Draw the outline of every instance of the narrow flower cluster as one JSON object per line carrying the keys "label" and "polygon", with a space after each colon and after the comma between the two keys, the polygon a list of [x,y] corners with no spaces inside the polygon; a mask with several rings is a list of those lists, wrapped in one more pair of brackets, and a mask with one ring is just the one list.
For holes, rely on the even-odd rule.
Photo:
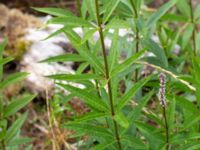
{"label": "narrow flower cluster", "polygon": [[163,73],[161,73],[160,76],[160,84],[159,93],[159,97],[160,103],[162,107],[166,107],[165,92],[166,94],[166,75]]}

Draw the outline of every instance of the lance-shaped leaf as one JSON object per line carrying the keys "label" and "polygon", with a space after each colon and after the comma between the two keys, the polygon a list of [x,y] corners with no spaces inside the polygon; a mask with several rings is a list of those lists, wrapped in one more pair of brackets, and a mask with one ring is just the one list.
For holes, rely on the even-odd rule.
{"label": "lance-shaped leaf", "polygon": [[190,10],[190,6],[189,5],[188,0],[180,0],[178,1],[176,6],[179,11],[180,11],[182,16],[187,17],[186,20],[187,21],[188,21],[187,18],[189,18],[191,14]]}
{"label": "lance-shaped leaf", "polygon": [[[156,60],[158,60],[154,62],[156,63],[152,62],[155,64],[163,67],[166,68],[168,67],[168,62],[165,52],[157,43],[150,39],[148,40],[145,41],[146,46],[150,49],[148,50],[153,53],[156,57]],[[161,62],[159,63],[158,63],[157,62]],[[159,64],[161,63],[162,63],[163,64]]]}
{"label": "lance-shaped leaf", "polygon": [[194,25],[193,24],[189,24],[185,29],[184,34],[183,32],[182,39],[181,48],[184,49],[185,49],[188,44],[190,44],[187,42],[191,40],[190,39],[193,33],[194,27]]}
{"label": "lance-shaped leaf", "polygon": [[150,80],[152,76],[149,76],[139,81],[132,86],[132,88],[129,88],[131,89],[127,92],[125,94],[120,100],[117,107],[117,110],[120,110],[133,98],[140,88],[141,88]]}
{"label": "lance-shaped leaf", "polygon": [[113,12],[116,8],[118,5],[120,1],[121,0],[110,0],[106,3],[108,4],[105,6],[105,14],[104,12],[103,22],[106,23],[109,19]]}
{"label": "lance-shaped leaf", "polygon": [[165,143],[164,142],[164,136],[159,132],[157,131],[159,130],[154,127],[146,123],[141,122],[137,121],[133,123],[135,124],[134,125],[143,133],[146,138],[157,141]]}
{"label": "lance-shaped leaf", "polygon": [[176,4],[177,0],[171,0],[159,8],[156,12],[151,15],[147,21],[146,26],[147,28],[151,28],[163,15],[165,15],[168,10]]}
{"label": "lance-shaped leaf", "polygon": [[198,116],[199,112],[199,111],[196,105],[192,102],[184,97],[180,96],[167,95],[167,99],[171,99],[175,98],[176,102],[176,104],[180,106],[180,108],[184,109],[187,113],[188,114],[192,114],[196,116]]}
{"label": "lance-shaped leaf", "polygon": [[96,18],[96,12],[94,0],[85,0],[83,1],[82,2],[82,9],[81,7],[82,11],[82,14],[84,19],[89,17],[91,20],[95,20]]}
{"label": "lance-shaped leaf", "polygon": [[185,132],[187,133],[182,132],[184,133],[175,134],[174,133],[170,139],[170,143],[177,144],[183,143],[188,140],[200,139],[200,133],[192,132]]}
{"label": "lance-shaped leaf", "polygon": [[74,16],[74,14],[66,9],[54,8],[33,8],[34,10],[44,13],[54,16],[59,17],[63,17]]}
{"label": "lance-shaped leaf", "polygon": [[127,136],[121,137],[121,139],[122,143],[128,147],[131,148],[139,150],[147,150],[148,149],[147,146],[148,145],[146,145],[142,142],[143,141],[139,139],[132,136],[125,135]]}
{"label": "lance-shaped leaf", "polygon": [[8,117],[14,114],[18,111],[25,106],[37,96],[35,95],[26,95],[18,99],[11,101],[11,103],[7,106],[5,108],[4,113],[4,117]]}
{"label": "lance-shaped leaf", "polygon": [[98,75],[94,74],[57,74],[55,75],[51,75],[46,77],[57,80],[72,81],[80,81],[85,80],[98,79],[102,79],[102,77]]}
{"label": "lance-shaped leaf", "polygon": [[175,98],[171,98],[173,99],[170,99],[170,103],[171,102],[168,107],[168,112],[167,113],[168,119],[167,117],[169,126],[169,131],[173,131],[175,124],[175,118],[176,114],[175,116],[176,108],[176,103]]}
{"label": "lance-shaped leaf", "polygon": [[82,62],[86,60],[79,55],[77,54],[62,54],[64,55],[60,55],[52,57],[51,57],[47,59],[40,61],[41,63],[46,62],[48,63],[53,62]]}
{"label": "lance-shaped leaf", "polygon": [[107,111],[108,109],[105,103],[100,99],[96,96],[91,94],[92,93],[88,93],[86,90],[71,86],[72,85],[66,85],[58,83],[57,84],[73,94],[80,98],[87,104],[92,108],[93,108],[100,111]]}
{"label": "lance-shaped leaf", "polygon": [[48,35],[48,36],[43,39],[44,40],[50,39],[51,38],[62,33],[70,27],[65,26],[63,27]]}
{"label": "lance-shaped leaf", "polygon": [[9,57],[8,58],[0,59],[0,66],[4,65],[13,60],[13,58]]}
{"label": "lance-shaped leaf", "polygon": [[81,40],[80,44],[82,45],[83,44],[88,40],[93,37],[94,33],[99,30],[97,29],[99,28],[93,28],[95,29],[91,29],[86,32],[85,33],[82,39]]}
{"label": "lance-shaped leaf", "polygon": [[112,37],[112,44],[110,49],[109,62],[110,65],[109,66],[110,68],[108,69],[113,70],[114,67],[117,62],[118,56],[118,51],[119,45],[118,47],[119,35],[119,31],[120,30],[116,29]]}
{"label": "lance-shaped leaf", "polygon": [[109,132],[106,127],[97,126],[87,123],[69,123],[63,126],[67,127],[66,128],[78,131],[79,133],[90,134],[92,136],[94,136],[99,137],[97,136],[104,137],[110,137],[112,140],[113,136],[112,133]]}
{"label": "lance-shaped leaf", "polygon": [[17,119],[8,130],[5,137],[5,142],[7,143],[13,140],[18,133],[19,133],[20,129],[22,126],[27,117],[28,114],[26,113],[24,114]]}
{"label": "lance-shaped leaf", "polygon": [[122,63],[118,65],[112,70],[111,75],[112,77],[118,74],[126,69],[132,65],[138,58],[142,56],[142,54],[147,50],[143,49],[145,50],[142,50],[139,52],[135,54],[126,60]]}
{"label": "lance-shaped leaf", "polygon": [[83,18],[75,17],[57,17],[50,19],[48,22],[48,24],[61,24],[66,26],[75,27],[93,27],[92,24],[91,25],[88,21],[81,19]]}
{"label": "lance-shaped leaf", "polygon": [[7,87],[12,84],[20,81],[24,79],[25,79],[25,78],[28,74],[29,73],[21,72],[17,72],[19,73],[15,73],[11,75],[10,75],[4,80],[1,82],[0,83],[0,89],[6,88]]}
{"label": "lance-shaped leaf", "polygon": [[179,130],[182,131],[183,131],[191,127],[192,126],[196,125],[200,120],[200,116],[198,116],[191,114],[192,115],[188,115],[187,119],[186,117],[184,123],[183,122],[183,127]]}
{"label": "lance-shaped leaf", "polygon": [[19,146],[19,145],[28,143],[32,142],[33,139],[31,138],[24,137],[26,138],[22,137],[17,137],[17,138],[13,140],[8,143],[7,142],[7,147]]}
{"label": "lance-shaped leaf", "polygon": [[107,117],[111,114],[106,113],[102,112],[104,113],[100,112],[91,112],[89,113],[88,113],[82,116],[75,118],[75,121],[73,121],[77,123],[80,122],[85,122],[93,120],[104,117]]}
{"label": "lance-shaped leaf", "polygon": [[200,145],[199,141],[191,141],[193,142],[189,142],[185,144],[180,146],[181,147],[176,149],[178,150],[196,150],[200,149]]}
{"label": "lance-shaped leaf", "polygon": [[126,28],[126,29],[130,28],[130,24],[128,22],[121,19],[115,18],[116,19],[112,19],[106,26],[105,29],[111,29],[109,28],[115,29]]}
{"label": "lance-shaped leaf", "polygon": [[98,59],[96,55],[89,50],[87,49],[86,45],[80,45],[81,38],[80,37],[77,33],[70,29],[66,30],[64,31],[66,32],[64,32],[74,47],[84,59],[88,61],[90,65],[91,65],[95,68],[94,69],[104,74],[104,71],[103,66],[99,59]]}
{"label": "lance-shaped leaf", "polygon": [[[0,82],[2,79],[3,78],[3,66],[14,59],[10,57],[7,57],[7,58],[3,58],[3,56],[0,54]],[[1,107],[1,104],[0,104],[0,107]],[[0,101],[1,101],[1,100]],[[1,102],[0,102],[1,103]]]}
{"label": "lance-shaped leaf", "polygon": [[132,111],[130,112],[128,116],[129,122],[131,122],[136,121],[139,117],[140,119],[140,115],[142,111],[142,110],[150,99],[154,93],[154,91],[152,91],[150,92],[143,97],[138,103],[138,105],[134,107]]}
{"label": "lance-shaped leaf", "polygon": [[118,111],[116,115],[115,113],[114,120],[116,120],[117,123],[123,127],[127,129],[129,126],[129,122],[125,115],[121,112],[119,110],[119,113]]}

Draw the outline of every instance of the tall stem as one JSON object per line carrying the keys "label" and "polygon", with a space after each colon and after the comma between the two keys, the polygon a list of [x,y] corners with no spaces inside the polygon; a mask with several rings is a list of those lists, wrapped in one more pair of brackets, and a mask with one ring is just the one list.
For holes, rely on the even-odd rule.
{"label": "tall stem", "polygon": [[[2,119],[3,109],[3,92],[1,88],[0,90],[0,121]],[[3,65],[0,65],[0,83],[2,81],[3,75]],[[1,143],[2,149],[5,150],[6,150],[6,148],[4,140],[2,140]],[[0,51],[0,60],[3,59],[3,52]]]}
{"label": "tall stem", "polygon": [[1,141],[2,149],[2,150],[6,150],[6,148],[4,140]]}
{"label": "tall stem", "polygon": [[79,16],[82,16],[81,7],[81,0],[76,0],[76,6],[77,12]]}
{"label": "tall stem", "polygon": [[194,19],[193,8],[192,0],[189,0],[190,10],[191,23],[195,26],[194,27],[192,35],[193,51],[194,56],[198,55],[197,54],[197,53],[196,50],[197,52],[196,47],[196,32],[195,34],[196,30],[196,27]]}
{"label": "tall stem", "polygon": [[166,150],[169,150],[169,130],[167,118],[166,113],[166,109],[167,108],[163,107],[163,114],[165,125],[166,141]]}
{"label": "tall stem", "polygon": [[[101,42],[102,51],[104,60],[105,70],[106,79],[108,80],[107,87],[108,85],[108,92],[110,104],[111,112],[111,114],[114,118],[115,114],[115,113],[113,101],[113,96],[111,87],[111,83],[109,71],[108,62],[107,58],[105,45],[104,40],[102,25],[100,18],[99,7],[98,0],[95,0],[96,13],[97,21],[99,29],[99,33]],[[115,120],[113,119],[114,128],[115,132],[115,137],[117,141],[118,147],[119,150],[122,150],[122,148],[120,140],[119,131],[118,126]]]}
{"label": "tall stem", "polygon": [[[139,52],[139,43],[140,45],[139,40],[139,30],[136,24],[136,39],[135,37],[136,41],[136,48],[135,46],[136,50],[136,53]],[[130,0],[130,2],[134,12],[134,16],[137,21],[138,18],[138,14],[137,9],[133,1],[134,0]],[[135,82],[137,82],[138,78],[138,69],[136,69],[135,74]]]}

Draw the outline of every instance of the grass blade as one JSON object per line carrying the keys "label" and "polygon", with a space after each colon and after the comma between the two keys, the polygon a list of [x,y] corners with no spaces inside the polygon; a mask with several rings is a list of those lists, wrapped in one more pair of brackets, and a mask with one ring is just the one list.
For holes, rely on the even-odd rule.
{"label": "grass blade", "polygon": [[87,104],[92,108],[94,108],[100,111],[107,111],[108,107],[107,109],[106,104],[96,96],[91,94],[92,93],[89,93],[86,91],[82,89],[77,88],[69,85],[66,85],[58,83],[57,84],[65,89],[70,92],[74,94],[78,97],[80,98]]}

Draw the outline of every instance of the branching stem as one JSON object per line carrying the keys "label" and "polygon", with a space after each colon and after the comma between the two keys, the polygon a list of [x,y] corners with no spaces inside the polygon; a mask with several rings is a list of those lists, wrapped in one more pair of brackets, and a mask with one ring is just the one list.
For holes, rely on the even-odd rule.
{"label": "branching stem", "polygon": [[[136,24],[136,38],[135,36],[136,42],[136,48],[135,46],[136,50],[136,53],[139,52],[139,43],[140,45],[139,40],[139,30]],[[133,1],[134,0],[130,0],[130,2],[134,12],[134,18],[137,20],[139,16],[138,17],[138,12],[136,7]],[[136,69],[135,74],[135,82],[137,82],[138,78],[138,69]]]}
{"label": "branching stem", "polygon": [[[108,81],[107,85],[108,87],[108,92],[110,104],[112,118],[113,117],[115,116],[115,113],[113,101],[113,96],[112,92],[110,76],[109,71],[108,62],[107,58],[105,45],[104,41],[103,30],[101,21],[100,17],[99,8],[98,0],[95,0],[96,12],[97,21],[99,29],[99,33],[101,42],[102,51],[104,60],[105,70],[105,74],[106,78]],[[121,150],[122,150],[122,148],[120,140],[119,131],[118,126],[115,120],[113,119],[114,128],[115,132],[115,137],[118,145],[118,149]]]}

